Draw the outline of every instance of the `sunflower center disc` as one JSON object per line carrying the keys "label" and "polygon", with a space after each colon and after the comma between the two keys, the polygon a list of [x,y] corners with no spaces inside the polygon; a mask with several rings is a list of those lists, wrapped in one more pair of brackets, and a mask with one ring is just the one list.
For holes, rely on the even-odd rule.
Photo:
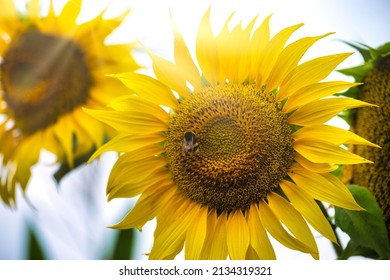
{"label": "sunflower center disc", "polygon": [[1,80],[4,93],[4,99],[17,127],[25,134],[31,134],[56,122],[60,116],[70,112],[77,106],[85,103],[92,83],[92,78],[82,50],[71,40],[42,33],[33,29],[23,33],[11,43],[4,55],[1,70],[2,75]]}
{"label": "sunflower center disc", "polygon": [[291,131],[286,116],[272,94],[266,94],[254,86],[248,85],[231,85],[227,84],[208,88],[202,91],[193,93],[190,97],[182,101],[169,126],[166,145],[167,156],[171,172],[178,189],[188,197],[204,206],[223,211],[231,211],[238,208],[245,210],[253,203],[265,198],[268,192],[278,187],[280,181],[286,177],[287,171],[293,161],[293,153]]}

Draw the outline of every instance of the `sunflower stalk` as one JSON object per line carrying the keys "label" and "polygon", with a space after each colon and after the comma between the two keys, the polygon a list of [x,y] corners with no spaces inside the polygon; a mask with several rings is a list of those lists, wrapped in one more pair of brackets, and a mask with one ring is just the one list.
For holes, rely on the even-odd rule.
{"label": "sunflower stalk", "polygon": [[331,242],[333,248],[337,256],[337,260],[338,259],[343,255],[344,250],[341,245],[340,239],[336,231],[337,227],[332,221],[332,219],[324,205],[321,201],[316,201],[320,208],[322,212],[325,217],[329,222],[334,232],[337,243]]}

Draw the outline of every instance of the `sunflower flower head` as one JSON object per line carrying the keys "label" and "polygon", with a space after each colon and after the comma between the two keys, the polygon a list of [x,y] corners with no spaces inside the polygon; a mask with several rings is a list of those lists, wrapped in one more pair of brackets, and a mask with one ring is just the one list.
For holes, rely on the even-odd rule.
{"label": "sunflower flower head", "polygon": [[107,103],[125,92],[125,87],[117,80],[104,76],[111,73],[138,69],[137,65],[130,53],[132,45],[105,45],[104,39],[119,26],[128,11],[115,18],[103,19],[103,12],[90,21],[80,24],[76,23],[82,4],[82,0],[68,1],[58,15],[54,11],[53,3],[50,4],[47,14],[43,17],[40,1],[34,0],[29,1],[26,15],[19,13],[13,0],[0,0],[0,70],[1,112],[0,129],[1,177],[0,191],[2,200],[10,206],[15,204],[15,193],[18,186],[25,192],[31,173],[31,167],[38,162],[41,150],[46,150],[56,155],[56,160],[71,169],[84,157],[103,144],[104,139],[110,136],[113,132],[112,128],[102,124],[82,111],[81,107],[96,108],[105,108]]}
{"label": "sunflower flower head", "polygon": [[348,116],[348,121],[350,122],[352,130],[361,135],[365,138],[381,146],[381,150],[366,146],[353,146],[352,148],[355,153],[361,156],[370,158],[374,161],[374,165],[361,165],[351,166],[346,174],[351,174],[345,179],[352,183],[367,187],[374,195],[383,213],[390,241],[390,132],[390,42],[376,49],[362,45],[353,45],[362,55],[364,59],[364,63],[356,67],[341,70],[342,73],[353,76],[357,82],[364,82],[364,84],[348,91],[344,94],[353,96],[360,100],[378,105],[378,107],[363,108]]}
{"label": "sunflower flower head", "polygon": [[332,98],[333,94],[358,84],[340,81],[322,82],[340,62],[349,57],[349,53],[328,55],[300,63],[301,58],[314,43],[330,34],[313,37],[306,37],[286,45],[290,37],[302,24],[287,27],[271,38],[269,30],[269,16],[256,28],[257,17],[244,28],[239,24],[229,29],[230,19],[226,21],[221,31],[216,35],[212,32],[209,9],[200,23],[196,41],[196,62],[192,57],[178,29],[174,26],[174,63],[151,53],[156,79],[136,73],[116,74],[117,78],[137,94],[119,99],[110,104],[114,111],[88,111],[92,115],[120,132],[114,139],[98,150],[95,156],[110,150],[122,152],[111,172],[107,188],[108,198],[140,196],[134,208],[114,228],[121,229],[134,227],[141,229],[147,221],[156,218],[157,224],[153,246],[149,254],[149,259],[172,259],[184,248],[186,259],[276,259],[269,235],[290,249],[310,254],[315,259],[319,258],[318,248],[308,224],[329,240],[337,242],[332,229],[316,202],[318,200],[352,210],[362,210],[342,182],[329,172],[336,170],[338,164],[357,164],[370,162],[340,147],[344,142],[376,146],[351,132],[323,124],[342,110],[370,105],[364,102],[349,98]]}

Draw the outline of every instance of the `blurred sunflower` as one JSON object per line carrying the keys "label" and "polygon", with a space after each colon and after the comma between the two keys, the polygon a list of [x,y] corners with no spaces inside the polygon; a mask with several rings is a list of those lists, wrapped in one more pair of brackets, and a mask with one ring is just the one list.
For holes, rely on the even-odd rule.
{"label": "blurred sunflower", "polygon": [[104,152],[114,150],[122,153],[111,172],[107,186],[108,199],[140,196],[134,208],[113,228],[122,229],[134,227],[141,229],[146,222],[156,217],[157,221],[153,246],[149,254],[149,259],[172,259],[185,247],[185,259],[276,259],[275,253],[269,238],[268,233],[288,248],[311,254],[314,259],[319,259],[318,248],[308,224],[329,240],[336,242],[333,230],[315,200],[324,201],[347,209],[362,210],[342,182],[329,172],[336,170],[338,164],[368,163],[369,161],[340,147],[343,142],[376,146],[351,132],[323,124],[343,110],[370,105],[364,102],[348,98],[328,98],[335,93],[358,84],[340,81],[322,82],[335,67],[351,54],[347,53],[324,56],[298,64],[304,54],[315,42],[328,35],[302,38],[286,46],[287,39],[303,24],[287,27],[271,38],[269,30],[270,15],[255,29],[256,17],[244,28],[239,24],[229,29],[230,17],[218,35],[214,37],[210,23],[210,9],[204,16],[199,27],[196,42],[197,67],[180,33],[174,24],[174,63],[152,54],[153,67],[157,80],[140,74],[128,73],[115,75],[136,95],[118,99],[110,104],[114,111],[88,110],[91,115],[115,128],[120,133],[96,152],[93,158]]}
{"label": "blurred sunflower", "polygon": [[105,45],[104,39],[120,25],[128,11],[117,17],[104,20],[103,12],[90,21],[80,24],[76,23],[83,0],[73,0],[66,3],[58,16],[51,2],[47,15],[42,18],[39,0],[28,1],[27,15],[20,15],[13,0],[0,0],[0,67],[1,113],[0,128],[1,178],[0,191],[2,200],[9,206],[16,205],[15,194],[18,185],[25,193],[31,174],[31,167],[36,164],[43,149],[56,155],[56,160],[72,168],[75,162],[103,144],[104,139],[114,132],[110,127],[102,124],[81,110],[83,106],[91,108],[106,108],[105,104],[124,93],[126,88],[119,81],[105,76],[106,74],[127,71],[139,68],[129,52],[135,47],[128,45]]}
{"label": "blurred sunflower", "polygon": [[357,82],[364,82],[362,86],[352,88],[343,94],[347,96],[352,96],[363,101],[379,105],[378,107],[364,108],[356,112],[352,112],[344,116],[350,124],[352,130],[369,140],[374,142],[381,146],[381,149],[376,149],[372,147],[360,146],[351,146],[351,149],[357,154],[361,156],[368,157],[374,160],[374,164],[370,165],[359,165],[344,169],[343,178],[347,183],[351,183],[367,187],[375,196],[379,205],[383,211],[388,233],[390,241],[390,42],[376,48],[372,48],[367,46],[351,44],[350,45],[357,49],[364,58],[364,64],[348,69],[339,70],[344,74],[353,76]]}

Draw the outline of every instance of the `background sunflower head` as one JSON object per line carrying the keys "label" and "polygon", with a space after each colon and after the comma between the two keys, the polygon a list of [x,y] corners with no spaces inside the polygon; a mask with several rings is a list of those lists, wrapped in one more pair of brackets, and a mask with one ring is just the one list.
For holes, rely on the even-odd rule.
{"label": "background sunflower head", "polygon": [[389,240],[390,240],[390,130],[390,43],[387,43],[377,48],[372,48],[368,46],[355,44],[349,44],[359,51],[365,61],[360,65],[352,68],[340,70],[340,72],[353,77],[358,82],[363,82],[364,84],[358,87],[348,90],[344,95],[353,97],[363,101],[378,105],[378,107],[365,108],[342,115],[350,124],[352,130],[367,139],[379,145],[382,149],[376,149],[366,146],[351,146],[350,149],[360,156],[372,158],[374,165],[359,165],[346,168],[343,173],[343,179],[348,183],[355,184],[366,187],[374,194],[378,203],[382,210],[387,228]]}
{"label": "background sunflower head", "polygon": [[112,129],[100,123],[83,112],[81,108],[105,108],[107,103],[125,92],[123,85],[114,79],[105,76],[109,74],[137,69],[137,65],[130,53],[134,46],[128,44],[106,45],[105,40],[120,24],[127,15],[128,11],[116,17],[103,19],[104,11],[88,22],[78,23],[77,19],[82,5],[82,0],[73,0],[66,3],[57,15],[51,1],[47,13],[43,13],[40,1],[32,0],[28,2],[26,14],[20,14],[13,0],[0,0],[0,74],[1,106],[0,145],[2,178],[0,186],[1,199],[8,205],[15,205],[15,192],[18,185],[25,192],[31,173],[31,167],[38,161],[41,150],[46,150],[54,154],[57,162],[62,163],[62,167],[57,175],[58,179],[75,166],[81,163],[112,134]]}
{"label": "background sunflower head", "polygon": [[196,41],[196,62],[192,57],[182,36],[174,24],[174,63],[150,52],[156,79],[141,74],[129,73],[115,75],[136,95],[118,99],[110,105],[115,111],[88,110],[91,115],[115,128],[120,134],[96,152],[95,156],[104,152],[114,150],[122,153],[111,172],[107,188],[108,198],[140,196],[134,208],[114,228],[142,228],[146,222],[156,217],[157,222],[154,243],[149,255],[149,259],[173,259],[184,247],[186,259],[276,259],[269,235],[287,247],[310,254],[315,259],[319,258],[318,248],[308,224],[329,240],[337,242],[332,229],[316,201],[323,201],[350,210],[362,210],[343,183],[331,173],[341,164],[358,164],[371,162],[342,148],[340,144],[376,145],[348,131],[324,123],[345,109],[369,106],[368,103],[349,98],[335,98],[332,94],[359,84],[340,81],[323,81],[350,53],[329,55],[302,62],[302,57],[314,43],[330,34],[303,38],[288,44],[290,37],[302,24],[290,26],[271,36],[269,29],[270,15],[257,28],[257,16],[245,28],[240,24],[231,27],[229,18],[216,36],[211,29],[209,9],[199,25]]}

